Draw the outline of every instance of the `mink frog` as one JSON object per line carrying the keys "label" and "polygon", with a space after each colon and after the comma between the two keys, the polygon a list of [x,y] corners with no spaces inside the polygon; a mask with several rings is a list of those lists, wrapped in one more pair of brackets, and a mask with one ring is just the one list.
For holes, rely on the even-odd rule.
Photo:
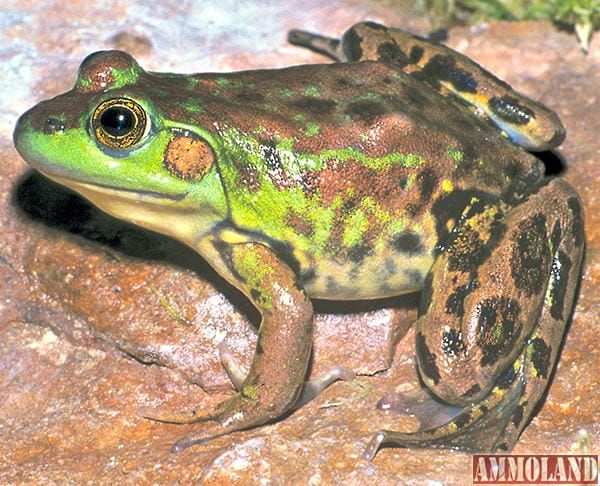
{"label": "mink frog", "polygon": [[422,381],[438,400],[461,408],[456,416],[443,425],[410,433],[382,430],[375,433],[363,455],[371,460],[381,445],[458,448],[485,451],[507,451],[513,447],[547,387],[572,308],[581,267],[584,239],[582,204],[576,191],[561,178],[545,179],[543,164],[525,150],[544,150],[562,143],[565,132],[557,116],[540,104],[526,98],[458,52],[403,32],[368,22],[354,25],[339,41],[300,31],[290,32],[290,40],[333,56],[337,63],[219,74],[180,75],[145,72],[129,54],[116,51],[97,52],[83,61],[73,90],[35,106],[20,118],[13,137],[19,153],[34,169],[73,189],[110,214],[181,240],[202,255],[225,279],[242,291],[263,316],[249,374],[235,378],[239,391],[213,409],[180,413],[146,412],[147,416],[170,422],[212,421],[174,445],[176,451],[230,432],[257,426],[281,416],[300,401],[312,345],[313,317],[312,299],[374,299],[422,290],[416,333],[417,364]]}

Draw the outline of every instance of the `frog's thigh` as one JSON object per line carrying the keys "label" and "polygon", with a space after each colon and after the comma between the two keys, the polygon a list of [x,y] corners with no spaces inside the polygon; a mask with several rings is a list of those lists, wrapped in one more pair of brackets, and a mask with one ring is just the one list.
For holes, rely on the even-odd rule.
{"label": "frog's thigh", "polygon": [[582,213],[579,198],[573,189],[560,178],[545,184],[515,207],[475,203],[465,211],[465,217],[434,264],[430,290],[423,295],[429,302],[421,307],[422,314],[417,323],[417,350],[420,373],[426,385],[439,397],[451,404],[460,405],[480,400],[487,395],[502,373],[512,365],[521,353],[527,339],[542,329],[553,341],[562,335],[565,322],[569,316],[580,267],[583,245]]}
{"label": "frog's thigh", "polygon": [[556,361],[559,347],[571,311],[581,265],[584,241],[582,208],[578,195],[565,181],[556,179],[539,188],[524,201],[512,209],[475,203],[463,213],[463,220],[434,266],[417,325],[417,350],[420,374],[427,386],[444,400],[464,407],[457,417],[439,427],[412,433],[380,431],[374,436],[364,455],[371,459],[382,444],[418,447],[441,446],[483,451],[510,450],[542,397]]}

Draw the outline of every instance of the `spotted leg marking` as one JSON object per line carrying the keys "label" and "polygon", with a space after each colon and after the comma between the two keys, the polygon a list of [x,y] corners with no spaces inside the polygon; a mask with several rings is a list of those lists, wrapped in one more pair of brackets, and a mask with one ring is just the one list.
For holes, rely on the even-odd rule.
{"label": "spotted leg marking", "polygon": [[492,206],[475,199],[466,209],[450,240],[436,261],[423,297],[417,328],[417,354],[420,373],[424,383],[445,402],[465,407],[456,417],[441,426],[411,433],[381,430],[374,435],[363,456],[370,461],[382,445],[409,447],[442,447],[485,452],[510,451],[542,399],[558,357],[558,352],[571,313],[581,267],[584,244],[583,219],[581,203],[575,191],[560,178],[536,188],[521,204]]}

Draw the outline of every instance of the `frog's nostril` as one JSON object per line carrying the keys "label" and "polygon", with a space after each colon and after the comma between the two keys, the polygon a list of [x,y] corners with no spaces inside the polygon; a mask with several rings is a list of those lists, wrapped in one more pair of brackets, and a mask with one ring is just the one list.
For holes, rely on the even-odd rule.
{"label": "frog's nostril", "polygon": [[63,123],[59,120],[51,117],[45,120],[44,126],[44,134],[49,135],[64,132],[65,127]]}

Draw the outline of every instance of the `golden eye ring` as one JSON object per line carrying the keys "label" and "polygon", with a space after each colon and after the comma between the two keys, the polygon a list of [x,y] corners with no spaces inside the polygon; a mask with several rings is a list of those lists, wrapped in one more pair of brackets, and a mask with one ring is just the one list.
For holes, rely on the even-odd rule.
{"label": "golden eye ring", "polygon": [[103,145],[112,148],[122,149],[131,147],[140,141],[147,132],[148,118],[144,109],[136,102],[127,98],[115,98],[102,102],[95,110],[92,117],[92,126],[96,139]]}

